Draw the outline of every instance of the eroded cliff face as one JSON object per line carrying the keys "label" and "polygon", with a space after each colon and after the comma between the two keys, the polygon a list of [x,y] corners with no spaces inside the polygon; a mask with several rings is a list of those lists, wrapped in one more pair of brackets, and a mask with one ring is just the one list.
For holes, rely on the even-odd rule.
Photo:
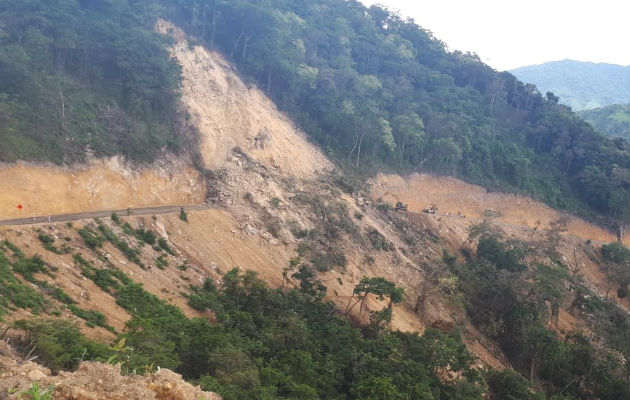
{"label": "eroded cliff face", "polygon": [[298,178],[313,178],[318,172],[331,168],[331,164],[319,150],[308,142],[304,133],[297,129],[288,117],[280,112],[269,98],[259,89],[242,81],[233,67],[218,53],[197,45],[191,46],[187,41],[183,32],[169,22],[160,20],[157,25],[157,29],[172,36],[176,43],[171,49],[171,53],[179,62],[183,70],[182,102],[186,111],[190,114],[192,123],[198,128],[200,135],[199,149],[206,168],[214,169],[221,168],[227,162],[233,148],[238,147],[246,151],[249,156],[269,168],[287,172]]}
{"label": "eroded cliff face", "polygon": [[[87,165],[61,167],[49,165],[22,163],[0,166],[0,219],[6,219],[57,214],[163,205],[181,205],[198,204],[203,201],[206,191],[205,183],[198,172],[188,163],[171,155],[150,165],[138,166],[128,165],[120,156],[106,159],[93,159]],[[24,207],[21,211],[16,208],[19,203]]]}

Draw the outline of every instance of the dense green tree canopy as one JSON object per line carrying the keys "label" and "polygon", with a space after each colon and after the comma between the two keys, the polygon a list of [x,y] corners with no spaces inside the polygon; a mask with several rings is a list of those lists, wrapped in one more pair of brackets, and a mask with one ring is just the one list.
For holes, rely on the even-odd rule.
{"label": "dense green tree canopy", "polygon": [[613,138],[622,138],[626,140],[630,140],[630,104],[614,104],[609,106],[581,111],[577,114],[590,123],[598,131]]}
{"label": "dense green tree canopy", "polygon": [[152,161],[162,148],[177,150],[182,141],[176,134],[177,111],[175,107],[179,82],[179,65],[169,57],[166,47],[166,38],[153,32],[154,6],[149,2],[122,1],[32,0],[17,1],[1,0],[0,8],[0,160],[11,161],[18,159],[69,162],[82,159],[88,154],[104,155],[123,154],[132,160]]}

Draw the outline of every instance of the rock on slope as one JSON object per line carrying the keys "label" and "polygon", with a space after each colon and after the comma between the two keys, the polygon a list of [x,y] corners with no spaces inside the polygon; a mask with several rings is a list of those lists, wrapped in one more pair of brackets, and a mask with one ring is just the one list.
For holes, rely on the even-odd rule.
{"label": "rock on slope", "polygon": [[50,370],[32,362],[21,362],[18,358],[4,355],[7,349],[6,344],[0,344],[0,399],[14,399],[25,398],[20,394],[29,389],[33,382],[38,382],[40,388],[45,389],[52,385],[55,400],[147,400],[151,399],[164,400],[221,400],[220,396],[214,393],[202,391],[198,386],[194,386],[183,380],[181,376],[167,369],[162,369],[146,375],[121,375],[120,366],[95,362],[82,362],[76,372],[60,372],[57,376],[52,376]]}

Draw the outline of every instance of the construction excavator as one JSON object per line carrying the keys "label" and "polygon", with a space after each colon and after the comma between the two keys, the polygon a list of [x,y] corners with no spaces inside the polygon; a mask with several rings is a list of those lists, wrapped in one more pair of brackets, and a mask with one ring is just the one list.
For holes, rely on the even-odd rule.
{"label": "construction excavator", "polygon": [[423,213],[432,214],[436,214],[438,211],[438,209],[436,205],[434,203],[427,208],[422,210]]}
{"label": "construction excavator", "polygon": [[399,196],[395,194],[388,191],[387,190],[384,194],[377,199],[377,203],[381,203],[385,200],[384,199],[385,196],[389,196],[393,197],[396,201],[396,203],[394,209],[396,211],[408,211],[408,204],[399,201]]}
{"label": "construction excavator", "polygon": [[408,204],[397,201],[395,207],[395,211],[408,211]]}

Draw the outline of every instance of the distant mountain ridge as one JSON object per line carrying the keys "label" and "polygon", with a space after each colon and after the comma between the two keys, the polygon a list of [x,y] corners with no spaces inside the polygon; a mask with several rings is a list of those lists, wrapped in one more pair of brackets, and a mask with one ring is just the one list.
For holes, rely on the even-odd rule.
{"label": "distant mountain ridge", "polygon": [[625,104],[630,102],[630,66],[625,66],[603,63],[584,62],[566,59],[559,61],[554,61],[541,64],[521,67],[509,71],[520,80],[535,84],[543,94],[549,91],[560,97],[560,103],[567,105],[576,111],[601,107],[613,104]]}

